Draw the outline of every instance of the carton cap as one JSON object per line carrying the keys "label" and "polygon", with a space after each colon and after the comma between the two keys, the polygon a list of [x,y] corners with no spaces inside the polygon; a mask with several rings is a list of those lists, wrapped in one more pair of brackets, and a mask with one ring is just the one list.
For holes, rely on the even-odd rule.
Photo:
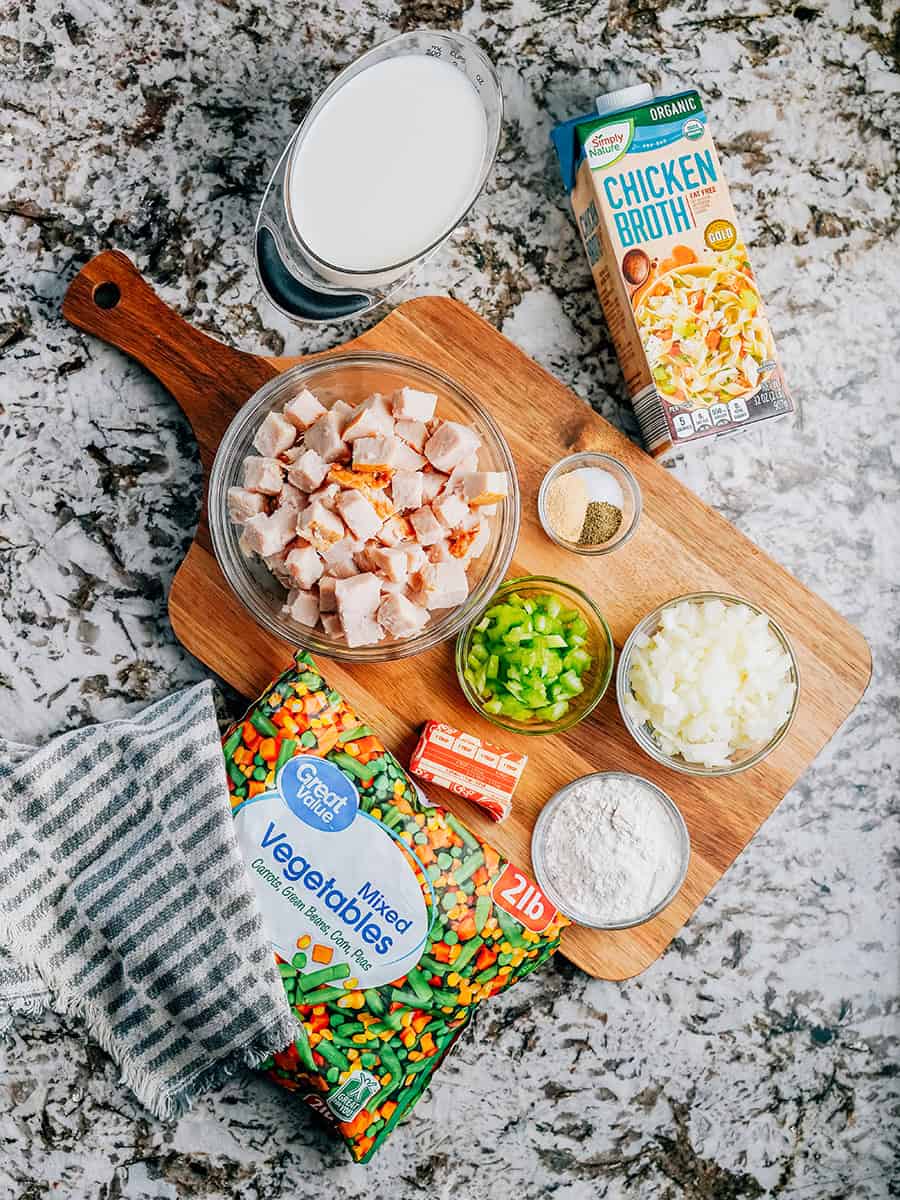
{"label": "carton cap", "polygon": [[640,83],[608,92],[596,98],[596,107],[598,115],[605,115],[614,111],[631,107],[653,99],[653,87],[647,83]]}

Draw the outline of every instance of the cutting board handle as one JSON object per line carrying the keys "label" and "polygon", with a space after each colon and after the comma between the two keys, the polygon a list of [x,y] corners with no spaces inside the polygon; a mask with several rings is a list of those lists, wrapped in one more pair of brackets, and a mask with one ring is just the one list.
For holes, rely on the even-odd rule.
{"label": "cutting board handle", "polygon": [[271,361],[230,348],[192,327],[158,296],[125,254],[110,249],[89,260],[71,283],[63,300],[62,313],[74,325],[109,342],[138,360],[168,389],[188,417],[198,442],[205,467],[209,465],[221,437],[241,403],[277,373]]}

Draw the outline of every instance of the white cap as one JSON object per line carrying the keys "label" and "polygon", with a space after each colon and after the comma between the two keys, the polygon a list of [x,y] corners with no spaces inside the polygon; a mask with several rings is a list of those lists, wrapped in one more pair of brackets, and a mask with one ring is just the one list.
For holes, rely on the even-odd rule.
{"label": "white cap", "polygon": [[613,90],[596,98],[596,108],[599,115],[603,115],[648,101],[653,98],[653,87],[647,83],[641,83]]}

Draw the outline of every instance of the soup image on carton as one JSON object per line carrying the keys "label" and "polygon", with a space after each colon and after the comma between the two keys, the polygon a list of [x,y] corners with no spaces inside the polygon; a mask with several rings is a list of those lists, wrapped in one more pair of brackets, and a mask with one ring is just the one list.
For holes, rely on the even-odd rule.
{"label": "soup image on carton", "polygon": [[649,86],[641,85],[599,98],[597,115],[575,118],[552,132],[565,182],[647,450],[657,457],[685,444],[734,432],[793,411],[756,281],[697,91],[655,99]]}

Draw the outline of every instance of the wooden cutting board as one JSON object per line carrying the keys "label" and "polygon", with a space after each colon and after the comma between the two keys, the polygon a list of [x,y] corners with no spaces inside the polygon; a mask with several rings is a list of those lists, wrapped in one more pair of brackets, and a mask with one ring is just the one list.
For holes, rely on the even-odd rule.
{"label": "wooden cutting board", "polygon": [[[658,604],[686,591],[717,590],[744,596],[775,616],[793,642],[802,673],[797,719],[784,743],[760,765],[734,777],[705,780],[683,776],[656,765],[635,746],[621,722],[612,685],[593,715],[567,734],[532,738],[500,733],[470,710],[456,685],[451,644],[392,664],[358,667],[326,662],[325,675],[378,730],[403,762],[408,761],[419,726],[434,717],[530,754],[508,821],[496,826],[463,799],[430,789],[503,852],[528,867],[531,829],[541,806],[560,785],[588,772],[619,768],[649,777],[672,796],[685,816],[693,843],[690,869],[681,892],[662,914],[642,927],[611,934],[573,927],[564,934],[563,952],[593,976],[615,980],[633,977],[655,960],[855,706],[871,677],[870,650],[860,633],[498,332],[458,301],[430,296],[404,304],[344,348],[393,351],[438,367],[474,394],[492,413],[507,436],[518,470],[524,516],[510,574],[551,574],[573,581],[591,594],[610,624],[618,651],[637,620]],[[69,321],[134,355],[167,387],[186,414],[196,435],[204,470],[208,474],[220,438],[235,412],[259,386],[300,359],[271,359],[240,353],[193,329],[159,299],[124,255],[107,251],[90,262],[71,283],[62,310]],[[291,649],[255,625],[226,584],[212,554],[204,510],[191,548],[174,581],[168,602],[175,634],[192,653],[248,697],[255,697],[290,660]],[[628,544],[609,556],[593,559],[569,555],[546,539],[537,520],[536,497],[543,474],[561,456],[584,448],[610,452],[630,466],[643,490],[644,508],[640,528]]]}

